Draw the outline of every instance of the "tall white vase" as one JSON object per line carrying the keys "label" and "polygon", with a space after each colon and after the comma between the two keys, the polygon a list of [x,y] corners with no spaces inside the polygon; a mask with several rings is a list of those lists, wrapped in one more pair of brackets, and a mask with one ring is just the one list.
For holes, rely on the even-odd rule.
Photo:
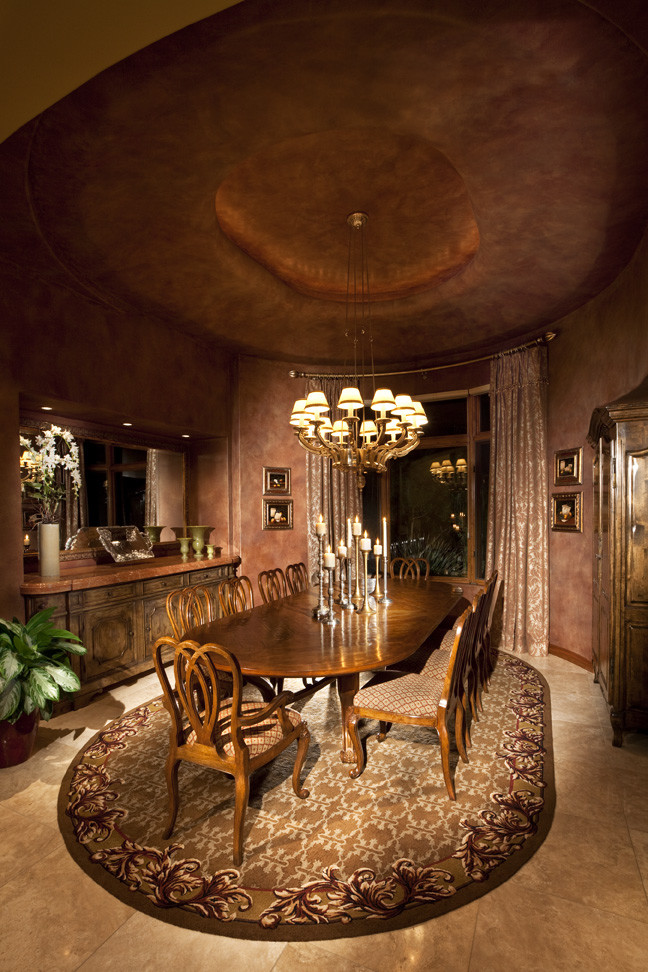
{"label": "tall white vase", "polygon": [[39,571],[42,577],[57,578],[60,576],[60,527],[58,523],[48,524],[40,523],[38,540],[39,548]]}

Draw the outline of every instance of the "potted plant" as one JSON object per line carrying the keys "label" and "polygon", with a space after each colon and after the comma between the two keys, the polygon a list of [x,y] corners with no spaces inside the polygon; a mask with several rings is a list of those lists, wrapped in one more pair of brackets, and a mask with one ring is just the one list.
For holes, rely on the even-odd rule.
{"label": "potted plant", "polygon": [[83,655],[87,651],[75,634],[63,629],[57,629],[50,619],[55,608],[51,607],[37,613],[24,624],[16,619],[11,622],[0,618],[0,767],[15,765],[29,758],[35,741],[39,717],[46,721],[51,718],[54,702],[59,700],[61,691],[74,692],[80,688],[80,680],[70,665],[68,653]]}

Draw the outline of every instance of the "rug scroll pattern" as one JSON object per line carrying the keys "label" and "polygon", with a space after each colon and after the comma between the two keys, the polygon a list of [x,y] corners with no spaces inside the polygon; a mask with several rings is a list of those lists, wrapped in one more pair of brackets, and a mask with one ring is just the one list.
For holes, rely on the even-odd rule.
{"label": "rug scroll pattern", "polygon": [[382,744],[376,741],[377,724],[366,723],[368,758],[364,775],[354,782],[338,758],[337,699],[315,696],[302,710],[318,747],[307,765],[312,819],[301,819],[305,804],[293,797],[290,785],[291,751],[284,765],[270,771],[251,800],[246,829],[245,862],[239,869],[231,866],[232,781],[200,769],[180,779],[182,805],[175,834],[167,845],[159,838],[167,811],[163,769],[169,720],[160,700],[142,706],[103,729],[76,759],[67,776],[60,805],[62,829],[78,860],[91,875],[132,905],[182,924],[182,916],[193,916],[192,927],[220,934],[246,935],[254,926],[252,937],[324,937],[317,932],[341,935],[353,922],[365,934],[386,929],[396,918],[401,925],[429,919],[494,886],[516,869],[515,860],[536,835],[546,804],[548,774],[546,723],[549,691],[538,672],[520,659],[500,654],[480,720],[473,724],[469,765],[456,762],[457,803],[451,805],[445,793],[434,732],[395,726]]}

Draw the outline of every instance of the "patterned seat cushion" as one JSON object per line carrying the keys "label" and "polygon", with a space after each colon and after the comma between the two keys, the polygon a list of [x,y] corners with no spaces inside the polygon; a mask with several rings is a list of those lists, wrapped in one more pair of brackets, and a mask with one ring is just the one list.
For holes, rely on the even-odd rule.
{"label": "patterned seat cushion", "polygon": [[[251,757],[261,754],[282,740],[283,732],[276,713],[255,725],[243,729],[243,736]],[[219,730],[224,742],[224,751],[227,756],[234,756],[234,750],[231,740],[230,728],[231,720],[231,705],[227,704],[222,706],[220,711]],[[242,716],[251,715],[263,708],[258,701],[244,701],[241,706]],[[298,712],[286,706],[285,711],[292,726],[297,726],[301,721],[301,717]],[[190,746],[196,744],[196,734],[192,729],[186,740],[186,745]]]}
{"label": "patterned seat cushion", "polygon": [[453,628],[446,632],[439,646],[439,650],[444,651],[449,651],[453,646],[456,635],[456,630]]}
{"label": "patterned seat cushion", "polygon": [[371,709],[387,713],[397,712],[417,717],[435,717],[442,692],[447,661],[443,670],[443,676],[439,678],[428,674],[407,674],[388,680],[373,680],[357,692],[353,701],[354,708]]}

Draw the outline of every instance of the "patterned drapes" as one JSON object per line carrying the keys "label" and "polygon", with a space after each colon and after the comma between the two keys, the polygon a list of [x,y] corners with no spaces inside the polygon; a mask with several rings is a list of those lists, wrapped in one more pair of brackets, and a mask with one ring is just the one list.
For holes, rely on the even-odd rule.
{"label": "patterned drapes", "polygon": [[[340,540],[346,537],[346,520],[357,515],[362,519],[362,503],[361,492],[357,488],[355,473],[332,469],[330,460],[307,452],[307,466],[306,489],[308,525],[308,571],[311,579],[318,569],[318,543],[315,534],[314,524],[321,512],[328,526],[328,536],[324,539],[334,551]],[[331,420],[336,421],[336,405],[343,386],[343,380],[334,378],[322,380],[308,379],[305,393],[319,388],[323,390],[332,409]]]}
{"label": "patterned drapes", "polygon": [[[546,348],[542,346],[495,358],[491,364],[491,459],[487,551],[487,576],[496,568],[500,576],[501,635],[497,639],[504,649],[537,656],[548,654],[548,529],[546,508],[548,491],[548,479],[546,449]],[[500,625],[494,623],[494,638]]]}

